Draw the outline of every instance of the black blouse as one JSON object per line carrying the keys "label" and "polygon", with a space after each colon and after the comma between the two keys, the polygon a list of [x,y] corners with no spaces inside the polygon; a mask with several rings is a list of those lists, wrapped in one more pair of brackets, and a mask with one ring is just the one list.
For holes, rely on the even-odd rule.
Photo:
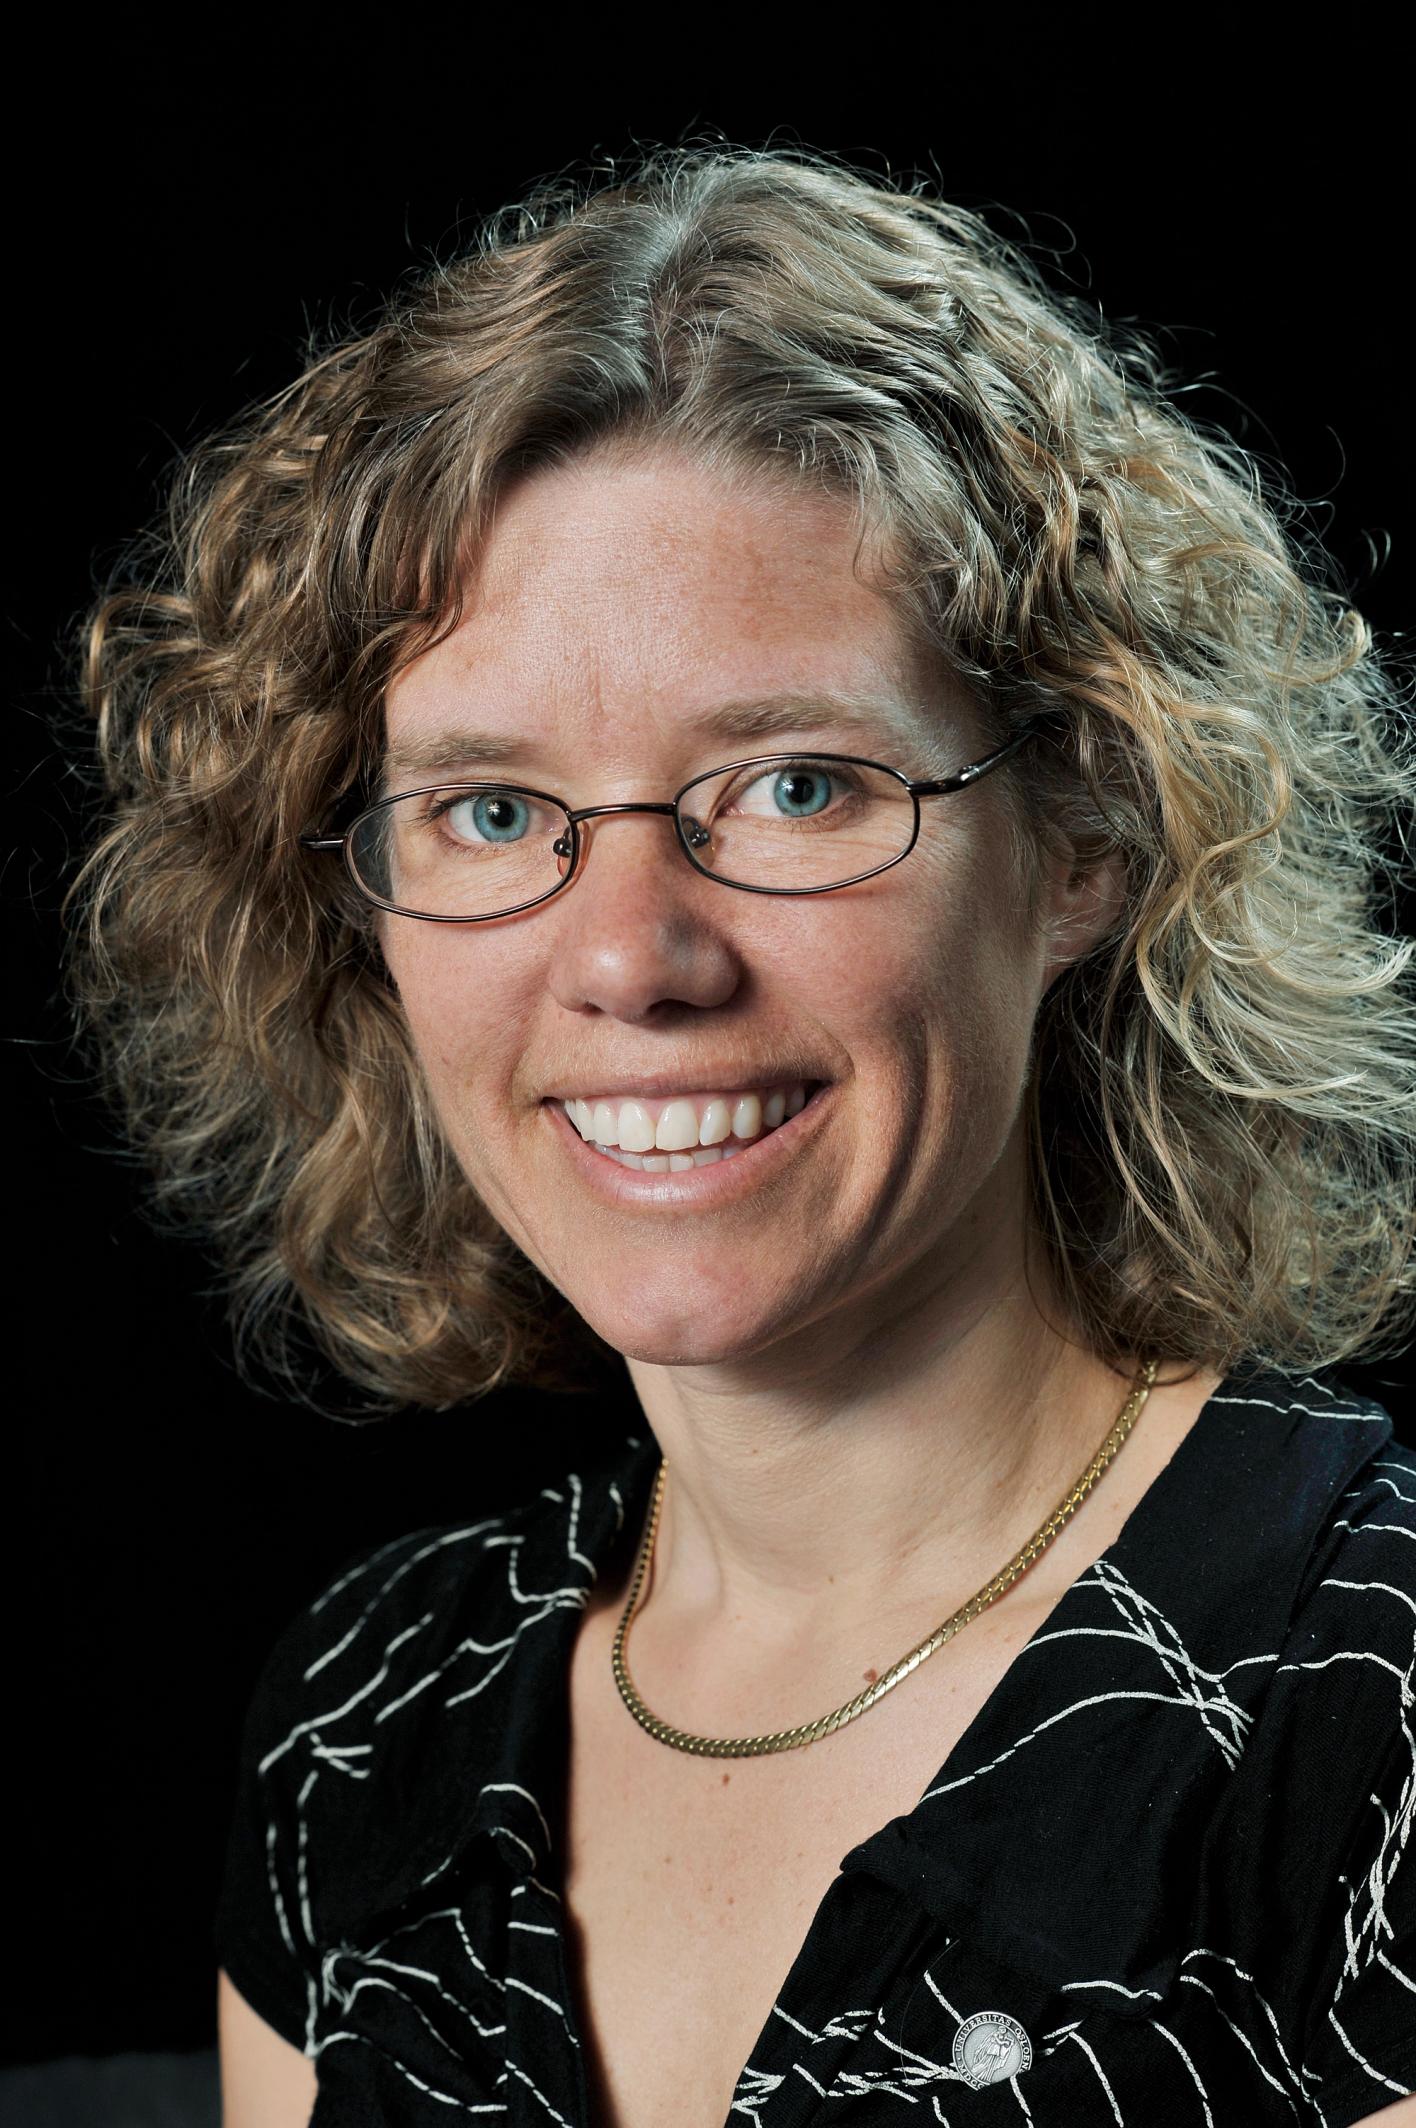
{"label": "black blouse", "polygon": [[[1266,2122],[1342,2128],[1416,2090],[1416,1452],[1394,1441],[1391,1417],[1329,1373],[1295,1379],[1246,1366],[1228,1376],[1106,1552],[1076,1580],[1018,1655],[915,1806],[845,1854],[739,2078],[729,2117],[764,2128],[924,2122],[1048,2128],[1255,2128]],[[570,1650],[598,1566],[642,1534],[660,1451],[642,1429],[508,1513],[405,1534],[356,1556],[276,1640],[249,1704],[215,1936],[217,1959],[255,2011],[318,2065],[313,2128],[382,2128],[474,2118],[589,2128],[592,2120],[559,1899]]]}

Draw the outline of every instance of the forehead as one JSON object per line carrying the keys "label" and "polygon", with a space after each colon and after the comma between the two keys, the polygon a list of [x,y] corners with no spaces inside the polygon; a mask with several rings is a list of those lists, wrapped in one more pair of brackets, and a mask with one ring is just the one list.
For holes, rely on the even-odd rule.
{"label": "forehead", "polygon": [[750,739],[792,729],[793,710],[827,707],[843,735],[895,745],[943,739],[952,765],[971,706],[870,574],[869,545],[859,553],[854,515],[844,499],[761,474],[722,475],[676,453],[656,452],[624,459],[607,452],[527,475],[499,498],[493,524],[464,582],[464,611],[455,631],[395,676],[385,700],[389,764],[441,767],[440,744],[464,735],[484,760],[594,746],[597,762],[713,737]]}

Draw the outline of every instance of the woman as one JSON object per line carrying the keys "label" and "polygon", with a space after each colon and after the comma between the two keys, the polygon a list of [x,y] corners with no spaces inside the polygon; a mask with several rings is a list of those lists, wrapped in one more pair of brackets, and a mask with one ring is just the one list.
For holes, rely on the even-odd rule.
{"label": "woman", "polygon": [[170,569],[113,589],[94,617],[87,677],[116,809],[77,886],[76,984],[167,1195],[225,1235],[245,1341],[277,1365],[295,1299],[348,1376],[384,1400],[447,1408],[513,1378],[575,1388],[620,1354],[640,1407],[617,1437],[510,1514],[466,1516],[361,1553],[280,1637],[251,1702],[216,1943],[227,2128],[492,2117],[610,2124],[958,2120],[1400,2123],[1416,2076],[1416,1864],[1411,1859],[1416,1459],[1331,1370],[1410,1341],[1416,1007],[1399,947],[1369,917],[1385,817],[1409,821],[1416,765],[1365,624],[1309,581],[1234,446],[1200,435],[1163,397],[1149,352],[1117,348],[978,219],[815,157],[669,150],[600,192],[548,188],[196,460],[177,499]]}

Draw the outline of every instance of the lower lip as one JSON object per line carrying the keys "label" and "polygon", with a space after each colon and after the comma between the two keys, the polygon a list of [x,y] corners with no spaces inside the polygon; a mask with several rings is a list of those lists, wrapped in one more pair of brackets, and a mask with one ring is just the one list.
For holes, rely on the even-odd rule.
{"label": "lower lip", "polygon": [[818,1087],[798,1113],[755,1140],[730,1159],[675,1172],[633,1170],[600,1153],[582,1138],[557,1101],[544,1102],[552,1126],[567,1143],[568,1152],[588,1184],[606,1203],[623,1207],[685,1207],[708,1209],[729,1204],[772,1179],[788,1161],[799,1157],[807,1139],[824,1125],[834,1083],[830,1082]]}

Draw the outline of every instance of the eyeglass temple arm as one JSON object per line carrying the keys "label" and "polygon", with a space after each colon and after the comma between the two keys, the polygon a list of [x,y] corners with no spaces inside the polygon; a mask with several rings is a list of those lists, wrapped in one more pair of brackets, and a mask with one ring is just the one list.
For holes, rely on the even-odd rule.
{"label": "eyeglass temple arm", "polygon": [[[972,764],[948,778],[910,782],[910,789],[917,795],[942,794],[960,789],[990,773],[1036,733],[1040,720],[1033,720],[1011,740],[978,763]],[[298,841],[302,847],[314,851],[333,851],[343,848],[347,837],[308,832],[299,834]],[[595,808],[594,812],[610,812],[618,810],[645,810],[640,806]]]}
{"label": "eyeglass temple arm", "polygon": [[978,762],[971,764],[950,777],[925,781],[911,781],[910,788],[915,795],[931,795],[952,792],[975,782],[991,772],[1029,740],[1036,736],[1042,721],[1034,718],[1010,741]]}

